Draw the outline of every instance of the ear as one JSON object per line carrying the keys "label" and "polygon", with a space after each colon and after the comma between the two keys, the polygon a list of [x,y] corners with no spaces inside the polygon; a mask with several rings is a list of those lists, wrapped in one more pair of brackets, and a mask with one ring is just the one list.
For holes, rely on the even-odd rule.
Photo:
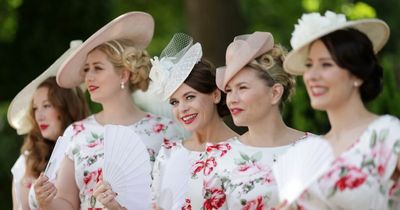
{"label": "ear", "polygon": [[127,68],[126,70],[125,68],[121,70],[121,76],[120,74],[121,79],[122,80],[120,81],[125,83],[129,81],[131,74],[131,73]]}
{"label": "ear", "polygon": [[271,100],[272,98],[271,103],[272,104],[279,104],[283,94],[284,90],[284,89],[283,85],[279,83],[275,83],[271,88],[271,97],[272,95]]}
{"label": "ear", "polygon": [[217,104],[221,101],[221,91],[217,88],[211,93],[213,97],[213,101],[216,105]]}

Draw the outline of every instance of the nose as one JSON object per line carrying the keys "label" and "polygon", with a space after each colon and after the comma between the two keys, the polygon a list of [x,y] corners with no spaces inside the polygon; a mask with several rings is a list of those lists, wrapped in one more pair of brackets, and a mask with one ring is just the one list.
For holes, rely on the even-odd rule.
{"label": "nose", "polygon": [[185,102],[180,102],[178,106],[178,109],[179,113],[184,113],[188,112],[189,108],[188,104]]}
{"label": "nose", "polygon": [[36,122],[40,122],[44,120],[44,115],[45,117],[44,112],[44,110],[43,109],[38,107],[35,111],[35,114],[34,112]]}
{"label": "nose", "polygon": [[309,68],[303,75],[303,78],[304,82],[310,81],[314,81],[318,80],[318,79],[320,76],[319,71],[314,67]]}
{"label": "nose", "polygon": [[231,90],[231,92],[227,93],[226,98],[226,103],[228,107],[232,105],[233,105],[238,102],[239,98],[237,92],[238,91]]}
{"label": "nose", "polygon": [[89,70],[88,68],[84,74],[85,78],[85,82],[88,83],[86,82],[93,81],[94,79],[94,71],[89,68]]}

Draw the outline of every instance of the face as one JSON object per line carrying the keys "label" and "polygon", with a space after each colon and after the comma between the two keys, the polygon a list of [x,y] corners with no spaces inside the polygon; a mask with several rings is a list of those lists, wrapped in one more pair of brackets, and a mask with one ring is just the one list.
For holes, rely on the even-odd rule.
{"label": "face", "polygon": [[101,103],[111,98],[121,91],[120,84],[122,80],[122,76],[116,72],[112,64],[107,58],[106,54],[99,50],[95,50],[88,54],[85,66],[84,65],[85,81],[88,90],[90,94],[91,100],[95,102]]}
{"label": "face", "polygon": [[48,98],[48,87],[41,87],[36,90],[33,96],[33,108],[35,121],[37,124],[43,137],[50,140],[56,140],[62,133],[62,127],[61,129],[62,124],[59,115],[58,111],[56,109],[51,103]]}
{"label": "face", "polygon": [[225,89],[227,96],[227,104],[232,116],[235,125],[240,126],[248,126],[254,123],[258,122],[266,116],[272,111],[272,107],[278,111],[279,111],[278,102],[274,99],[273,88],[267,86],[265,81],[258,77],[256,70],[246,67],[239,71],[228,83]]}
{"label": "face", "polygon": [[349,71],[338,66],[332,58],[328,50],[321,40],[317,40],[311,45],[306,65],[308,70],[304,73],[303,77],[311,102],[312,108],[320,110],[328,110],[339,106],[350,99],[351,97],[355,97],[358,93],[358,89],[356,84],[361,84],[361,81],[353,76]]}
{"label": "face", "polygon": [[209,94],[205,94],[198,91],[186,84],[184,82],[174,93],[170,98],[170,103],[173,107],[173,113],[176,118],[187,130],[191,132],[195,132],[206,127],[209,123],[213,117],[218,116],[216,105],[220,99],[218,89],[214,92]]}

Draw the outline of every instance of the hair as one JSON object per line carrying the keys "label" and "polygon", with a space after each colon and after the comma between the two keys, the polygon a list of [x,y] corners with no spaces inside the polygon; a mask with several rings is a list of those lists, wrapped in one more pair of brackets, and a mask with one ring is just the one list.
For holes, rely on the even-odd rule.
{"label": "hair", "polygon": [[362,80],[363,82],[359,89],[360,95],[363,102],[369,102],[378,96],[382,89],[383,68],[380,65],[374,52],[371,40],[363,33],[355,29],[348,28],[344,29],[338,30],[322,37],[320,39],[327,48],[333,59],[338,66],[348,71],[353,75]]}
{"label": "hair", "polygon": [[129,89],[132,93],[133,92],[138,89],[145,91],[147,90],[150,82],[149,74],[151,66],[150,57],[146,50],[143,50],[136,47],[134,42],[130,40],[126,39],[118,39],[103,43],[92,50],[98,49],[107,55],[109,60],[117,71],[125,69],[130,70]]}
{"label": "hair", "polygon": [[[78,87],[73,89],[67,89],[59,87],[56,82],[56,78],[54,76],[46,79],[39,85],[37,89],[42,88],[48,88],[48,100],[56,110],[58,112],[61,123],[61,131],[65,131],[66,127],[75,121],[81,120],[88,116],[88,107],[82,92]],[[26,155],[26,174],[35,177],[39,176],[40,172],[44,171],[55,144],[54,140],[45,139],[41,134],[39,127],[35,120],[35,114],[33,108],[33,104],[31,101],[28,118],[32,125],[32,128],[27,135],[21,149],[21,153]],[[58,134],[62,136],[62,133]]]}
{"label": "hair", "polygon": [[287,54],[287,50],[279,44],[275,44],[273,48],[267,52],[255,59],[250,62],[247,66],[252,68],[256,70],[258,76],[265,81],[267,86],[270,87],[277,83],[281,84],[283,86],[284,90],[280,100],[279,108],[282,110],[285,102],[290,100],[291,96],[294,94],[295,88],[295,80],[294,76],[284,71],[283,64],[285,57]]}
{"label": "hair", "polygon": [[216,90],[221,93],[221,98],[220,102],[216,105],[218,114],[221,118],[230,114],[229,110],[226,104],[226,94],[218,89],[215,80],[215,67],[208,61],[203,59],[197,63],[193,68],[191,72],[184,82],[186,84],[192,88],[204,94],[209,94]]}

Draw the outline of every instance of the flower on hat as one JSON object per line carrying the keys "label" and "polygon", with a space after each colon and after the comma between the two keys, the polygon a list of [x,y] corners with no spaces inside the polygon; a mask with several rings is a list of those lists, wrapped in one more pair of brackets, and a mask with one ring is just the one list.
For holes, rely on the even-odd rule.
{"label": "flower on hat", "polygon": [[345,23],[346,19],[345,15],[341,14],[337,14],[331,11],[326,11],[324,16],[322,16],[318,13],[303,14],[301,18],[298,20],[298,24],[295,25],[295,29],[293,33],[292,32],[292,37],[290,41],[293,48],[295,49],[301,46],[305,41],[309,40],[309,38],[314,36],[324,29],[328,29]]}
{"label": "flower on hat", "polygon": [[169,78],[171,69],[173,68],[174,64],[172,61],[175,57],[164,57],[160,59],[156,56],[153,58],[155,59],[151,59],[152,67],[149,74],[150,79],[153,81],[153,91],[157,94],[162,95]]}

